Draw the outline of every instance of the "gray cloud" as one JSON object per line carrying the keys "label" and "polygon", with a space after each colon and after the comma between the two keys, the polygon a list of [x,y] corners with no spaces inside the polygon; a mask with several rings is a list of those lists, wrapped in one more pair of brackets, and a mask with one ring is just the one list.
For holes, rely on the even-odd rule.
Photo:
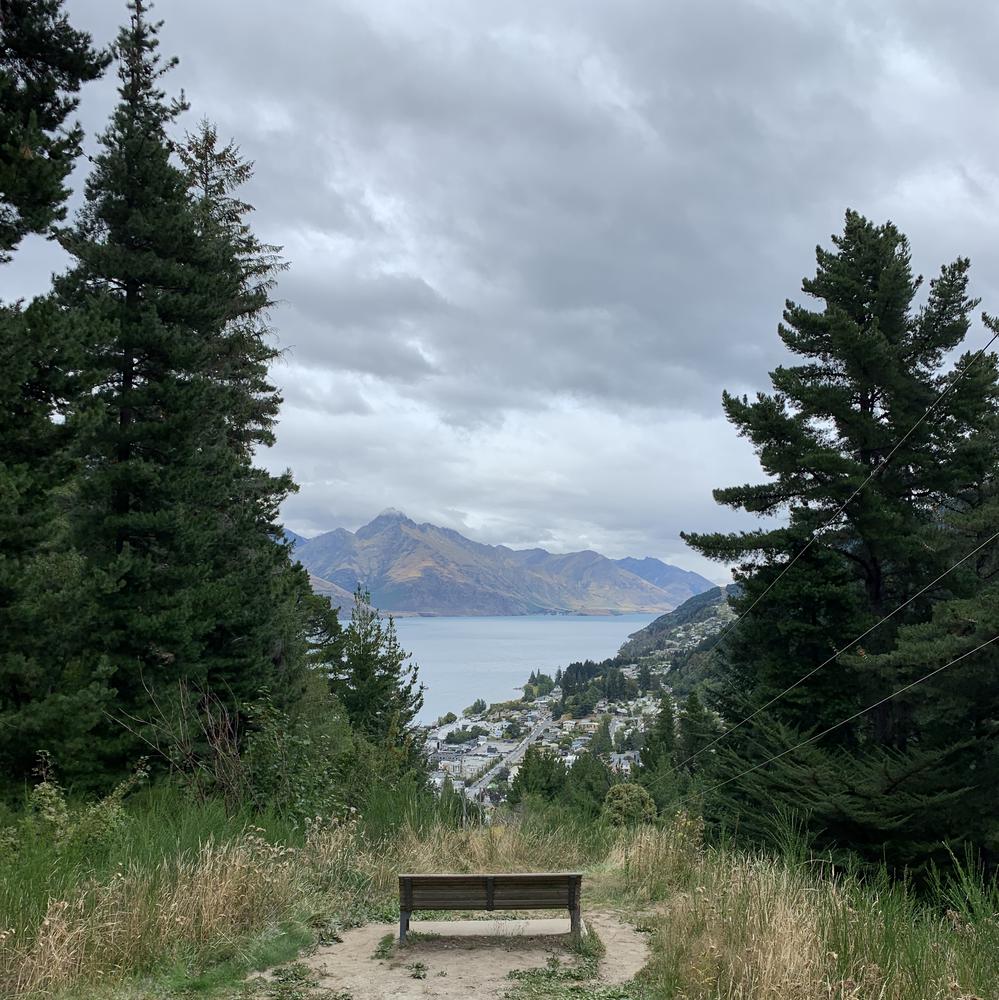
{"label": "gray cloud", "polygon": [[[978,2],[765,0],[659,3],[653,0],[433,1],[419,6],[378,0],[302,0],[279,8],[254,0],[175,0],[161,3],[163,50],[183,60],[167,82],[192,100],[191,123],[208,114],[258,165],[249,193],[261,237],[283,245],[293,267],[281,281],[274,327],[287,357],[276,373],[287,401],[271,465],[292,467],[303,486],[285,510],[291,526],[305,531],[360,523],[388,504],[490,541],[668,556],[696,569],[707,568],[677,541],[679,529],[748,526],[753,523],[712,505],[710,487],[756,478],[754,456],[718,416],[721,388],[752,393],[784,355],[775,331],[785,297],[797,297],[801,276],[814,269],[813,247],[839,229],[845,206],[897,222],[912,238],[915,266],[928,275],[959,253],[972,256],[976,293],[999,312],[999,134],[993,125],[999,92],[998,10]],[[0,280],[5,297],[38,291],[61,258],[53,248],[33,243]],[[69,0],[74,19],[109,40],[124,9],[105,0]],[[99,129],[113,101],[113,80],[91,86],[81,112],[88,129]]]}

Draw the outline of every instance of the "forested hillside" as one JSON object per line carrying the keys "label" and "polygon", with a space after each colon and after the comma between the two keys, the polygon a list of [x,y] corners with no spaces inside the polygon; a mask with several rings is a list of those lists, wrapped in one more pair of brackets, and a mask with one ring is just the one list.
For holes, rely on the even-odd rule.
{"label": "forested hillside", "polygon": [[709,625],[712,634],[719,630],[728,618],[723,612],[730,599],[738,593],[738,588],[734,585],[722,588],[715,588],[690,598],[675,609],[657,618],[648,625],[629,636],[628,641],[623,644],[618,655],[622,658],[639,658],[658,651],[664,651],[675,639],[679,630],[685,626],[704,623]]}

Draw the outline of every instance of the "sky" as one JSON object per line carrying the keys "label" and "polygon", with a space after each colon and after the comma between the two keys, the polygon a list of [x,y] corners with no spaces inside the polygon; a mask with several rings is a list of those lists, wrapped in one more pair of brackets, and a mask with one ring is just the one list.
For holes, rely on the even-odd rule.
{"label": "sky", "polygon": [[[260,239],[282,245],[290,267],[279,283],[272,325],[283,355],[273,375],[285,398],[276,446],[260,459],[272,469],[291,468],[301,489],[283,508],[287,526],[307,536],[339,526],[355,529],[389,506],[486,542],[559,551],[594,548],[612,557],[653,555],[723,582],[729,571],[684,547],[679,531],[752,529],[753,518],[715,505],[711,488],[760,479],[756,456],[721,415],[720,394],[766,391],[769,370],[787,360],[776,331],[784,303],[814,269],[814,249],[841,229],[846,207],[897,225],[911,238],[914,267],[928,278],[956,255],[971,256],[973,292],[999,313],[999,6],[974,0],[855,0],[543,0],[294,0],[159,0],[162,52],[181,59],[163,85],[189,99],[188,129],[205,115],[257,165],[245,192]],[[66,260],[56,246],[33,237],[0,276],[0,297],[40,293]],[[114,0],[66,0],[72,21],[107,44],[126,10]],[[91,138],[103,127],[115,99],[113,74],[85,89],[79,115]],[[84,160],[73,179],[78,192],[88,167]],[[985,343],[978,324],[968,343]]]}

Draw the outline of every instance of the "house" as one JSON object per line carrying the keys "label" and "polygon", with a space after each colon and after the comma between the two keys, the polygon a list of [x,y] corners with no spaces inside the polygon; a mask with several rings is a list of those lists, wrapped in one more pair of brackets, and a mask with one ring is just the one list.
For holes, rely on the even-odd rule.
{"label": "house", "polygon": [[612,753],[608,755],[608,762],[611,770],[618,774],[629,775],[637,768],[639,760],[639,753],[636,751],[627,751],[623,753]]}

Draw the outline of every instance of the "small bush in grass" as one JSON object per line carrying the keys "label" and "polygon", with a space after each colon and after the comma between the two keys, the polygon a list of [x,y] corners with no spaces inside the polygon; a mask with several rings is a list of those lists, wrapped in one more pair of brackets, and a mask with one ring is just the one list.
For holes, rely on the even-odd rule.
{"label": "small bush in grass", "polygon": [[633,826],[655,822],[656,806],[651,796],[645,788],[635,783],[625,783],[613,786],[607,792],[603,806],[603,815],[613,826]]}

